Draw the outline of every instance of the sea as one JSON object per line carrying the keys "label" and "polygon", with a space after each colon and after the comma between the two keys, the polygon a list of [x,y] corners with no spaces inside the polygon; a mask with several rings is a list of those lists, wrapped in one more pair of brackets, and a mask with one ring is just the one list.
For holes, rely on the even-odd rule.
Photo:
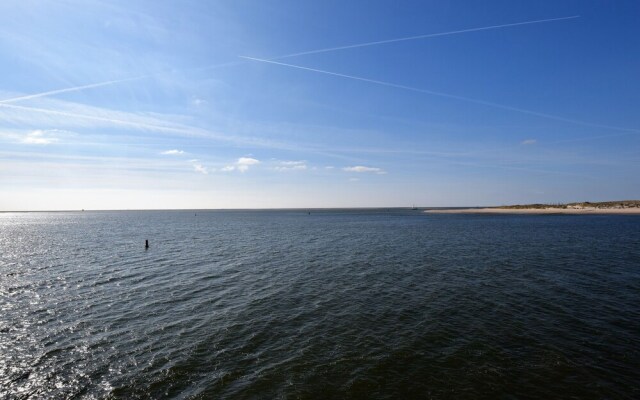
{"label": "sea", "polygon": [[109,211],[0,213],[0,399],[636,399],[640,398],[640,215],[506,215],[432,214],[410,209],[155,211]]}

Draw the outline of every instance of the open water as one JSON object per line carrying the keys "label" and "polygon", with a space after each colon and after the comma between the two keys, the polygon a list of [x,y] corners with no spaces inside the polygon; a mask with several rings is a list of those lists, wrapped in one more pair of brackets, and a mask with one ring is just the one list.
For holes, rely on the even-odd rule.
{"label": "open water", "polygon": [[640,216],[430,215],[415,210],[382,210],[188,211],[0,213],[0,399],[83,398],[328,398],[539,399],[547,398],[640,399]]}

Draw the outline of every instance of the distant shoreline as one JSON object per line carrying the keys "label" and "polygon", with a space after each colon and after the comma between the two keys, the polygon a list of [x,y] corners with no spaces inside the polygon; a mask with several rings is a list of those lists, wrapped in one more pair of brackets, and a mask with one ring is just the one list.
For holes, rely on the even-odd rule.
{"label": "distant shoreline", "polygon": [[541,214],[560,214],[583,215],[601,215],[605,214],[626,215],[640,215],[640,208],[627,208],[623,209],[607,208],[584,208],[580,209],[560,208],[475,208],[468,208],[464,209],[430,210],[425,210],[426,213],[453,214]]}
{"label": "distant shoreline", "polygon": [[491,207],[466,208],[439,210],[428,210],[424,212],[433,213],[443,213],[450,214],[452,213],[463,214],[564,214],[583,215],[588,214],[621,214],[625,215],[634,214],[640,214],[640,200],[622,200],[620,201],[592,202],[582,202],[562,204],[532,204]]}
{"label": "distant shoreline", "polygon": [[[454,214],[571,214],[575,215],[602,214],[640,215],[640,200],[624,200],[622,201],[594,202],[568,203],[564,204],[536,204],[510,205],[483,207],[408,207],[335,207],[321,208],[307,207],[285,208],[248,208],[176,209],[120,209],[86,210],[88,213],[97,212],[189,212],[194,213],[203,212],[271,212],[276,211],[301,212],[305,214],[342,211],[405,211],[410,210],[427,213]],[[0,214],[29,213],[84,213],[85,210],[74,209],[75,210],[0,210]]]}

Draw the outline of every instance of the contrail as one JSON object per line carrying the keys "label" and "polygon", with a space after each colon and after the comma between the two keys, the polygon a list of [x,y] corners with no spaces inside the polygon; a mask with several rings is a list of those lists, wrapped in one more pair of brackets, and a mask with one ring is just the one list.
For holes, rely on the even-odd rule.
{"label": "contrail", "polygon": [[457,162],[451,162],[448,164],[456,165],[471,166],[475,167],[488,168],[496,168],[510,170],[530,172],[542,173],[564,175],[570,176],[574,176],[591,179],[597,179],[593,176],[567,172],[541,169],[537,169],[522,167],[517,167],[498,164],[481,164],[477,163]]}
{"label": "contrail", "polygon": [[433,95],[487,106],[526,114],[548,119],[550,119],[583,126],[615,130],[627,132],[640,133],[640,129],[628,128],[598,124],[577,120],[567,118],[560,116],[519,108],[477,99],[446,93],[412,87],[404,85],[349,75],[323,70],[269,60],[256,58],[252,57],[240,56],[240,58],[255,61],[283,66],[334,76],[391,87],[421,93]]}
{"label": "contrail", "polygon": [[[70,92],[80,91],[88,89],[106,86],[130,81],[134,81],[152,77],[162,74],[167,72],[159,72],[157,73],[147,74],[129,78],[107,81],[84,85],[77,86],[54,90],[16,97],[0,100],[0,104],[7,104],[36,98],[47,97],[53,95]],[[204,70],[227,66],[232,66],[242,64],[243,62],[234,61],[221,64],[199,67],[188,69],[193,71]]]}
{"label": "contrail", "polygon": [[210,137],[224,140],[228,138],[216,135],[212,135],[210,132],[201,130],[167,126],[142,122],[131,121],[115,118],[91,115],[81,114],[70,112],[39,108],[14,105],[10,104],[0,103],[0,108],[7,108],[25,111],[31,111],[53,115],[97,121],[143,129],[166,132],[176,133],[193,136]]}
{"label": "contrail", "polygon": [[[299,52],[268,58],[269,61],[294,57],[303,55],[323,53],[347,49],[377,45],[397,42],[414,40],[465,33],[503,28],[533,24],[552,22],[580,18],[579,14],[572,16],[528,21],[466,29],[429,34],[384,40],[350,45]],[[10,103],[64,93],[78,91],[147,78],[155,76],[161,73],[148,74],[135,77],[72,87],[27,95],[1,100],[0,103]],[[239,65],[243,63],[237,61],[202,67],[197,67],[189,70],[204,70],[226,66]]]}
{"label": "contrail", "polygon": [[87,89],[105,86],[129,81],[138,80],[147,77],[148,75],[144,76],[141,76],[117,80],[108,81],[85,85],[77,86],[61,89],[27,95],[6,99],[0,101],[0,103],[12,103],[35,98],[44,97],[57,94],[69,92],[79,91]]}
{"label": "contrail", "polygon": [[335,51],[391,43],[437,37],[480,31],[496,29],[518,26],[574,19],[580,17],[580,15],[575,15],[573,16],[563,17],[528,21],[513,23],[488,26],[451,31],[398,38],[341,46],[301,52],[275,57],[269,58],[270,61],[304,55],[315,54]]}
{"label": "contrail", "polygon": [[546,143],[552,144],[556,144],[576,142],[603,139],[608,138],[625,136],[634,134],[637,131],[631,130],[633,131],[614,134],[605,135],[591,136],[577,138],[561,140],[549,142]]}

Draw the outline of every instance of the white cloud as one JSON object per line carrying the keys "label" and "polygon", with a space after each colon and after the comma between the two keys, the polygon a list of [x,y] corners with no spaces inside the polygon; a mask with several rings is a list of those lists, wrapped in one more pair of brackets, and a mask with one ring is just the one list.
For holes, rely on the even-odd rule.
{"label": "white cloud", "polygon": [[365,173],[369,173],[383,174],[387,173],[383,170],[379,168],[374,167],[358,166],[353,166],[351,167],[347,167],[343,168],[343,170],[348,172]]}
{"label": "white cloud", "polygon": [[307,168],[306,161],[279,161],[277,167],[276,165],[273,169],[277,171],[283,171],[302,170],[306,170]]}
{"label": "white cloud", "polygon": [[330,170],[336,168],[333,166],[326,166],[325,169]]}
{"label": "white cloud", "polygon": [[279,161],[279,165],[280,164],[284,166],[294,166],[299,165],[306,164],[306,161],[302,160],[300,161]]}
{"label": "white cloud", "polygon": [[274,168],[277,171],[283,171],[302,170],[306,170],[308,166],[304,165],[297,165],[295,166],[288,167],[284,166],[278,166]]}
{"label": "white cloud", "polygon": [[250,166],[259,164],[260,162],[259,160],[249,157],[241,157],[237,160],[236,164],[236,167],[238,171],[242,172],[246,172],[249,168]]}
{"label": "white cloud", "polygon": [[59,138],[53,136],[51,133],[55,131],[35,130],[26,135],[21,141],[21,142],[26,144],[45,145],[51,144],[59,141]]}
{"label": "white cloud", "polygon": [[354,182],[360,181],[359,180],[359,178],[350,178],[349,181]]}
{"label": "white cloud", "polygon": [[259,164],[260,162],[259,160],[249,157],[241,157],[232,165],[228,165],[220,169],[220,171],[225,172],[235,171],[236,170],[242,172],[246,172],[251,166]]}
{"label": "white cloud", "polygon": [[261,162],[258,160],[253,158],[247,157],[241,157],[237,160],[236,164],[239,165],[247,165],[247,166],[259,164]]}
{"label": "white cloud", "polygon": [[521,142],[522,145],[532,145],[537,143],[537,140],[535,139],[528,139]]}
{"label": "white cloud", "polygon": [[169,150],[161,152],[160,154],[165,155],[179,155],[184,154],[184,151],[176,149],[172,149],[174,150]]}

